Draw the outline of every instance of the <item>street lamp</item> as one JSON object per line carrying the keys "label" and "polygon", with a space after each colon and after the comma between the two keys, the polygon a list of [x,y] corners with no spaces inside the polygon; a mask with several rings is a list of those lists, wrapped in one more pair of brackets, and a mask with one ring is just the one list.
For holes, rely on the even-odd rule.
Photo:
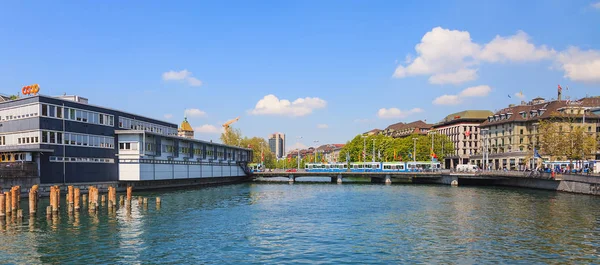
{"label": "street lamp", "polygon": [[413,150],[413,162],[415,162],[415,165],[414,165],[416,168],[416,142],[418,138],[412,138],[414,143]]}
{"label": "street lamp", "polygon": [[313,142],[315,146],[316,156],[314,156],[315,160],[315,163],[317,163],[317,160],[316,159],[318,155],[318,142],[319,142],[318,140],[314,140]]}
{"label": "street lamp", "polygon": [[372,156],[372,162],[375,162],[375,139],[373,139],[373,148],[372,148],[373,150],[372,153],[373,151]]}
{"label": "street lamp", "polygon": [[299,172],[300,168],[300,147],[299,142],[301,138],[302,140],[302,136],[299,136],[297,137],[298,149],[297,161],[298,165],[297,169]]}
{"label": "street lamp", "polygon": [[488,153],[488,143],[487,139],[488,137],[488,133],[489,129],[481,128],[480,129],[481,135],[483,139],[483,147],[482,145],[483,151],[483,155],[482,153],[483,161],[483,170],[487,170],[488,158],[489,154]]}
{"label": "street lamp", "polygon": [[366,163],[366,136],[363,135],[362,137],[363,139],[363,163]]}

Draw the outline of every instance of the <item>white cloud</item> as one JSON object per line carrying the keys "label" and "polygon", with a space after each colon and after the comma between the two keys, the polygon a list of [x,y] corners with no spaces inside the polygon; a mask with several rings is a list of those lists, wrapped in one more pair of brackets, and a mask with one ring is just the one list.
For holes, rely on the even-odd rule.
{"label": "white cloud", "polygon": [[481,85],[479,86],[469,87],[460,92],[459,96],[464,97],[484,97],[488,95],[491,92],[492,88],[486,85]]}
{"label": "white cloud", "polygon": [[186,109],[184,112],[185,116],[188,117],[202,117],[206,116],[206,112],[203,111],[196,108],[192,108],[190,109]]}
{"label": "white cloud", "polygon": [[484,85],[469,87],[463,90],[457,95],[443,95],[434,99],[432,103],[436,105],[457,105],[463,102],[464,98],[475,97],[484,97],[488,95],[492,91],[491,87]]}
{"label": "white cloud", "polygon": [[429,79],[430,84],[459,84],[477,79],[477,69],[468,69],[464,68],[466,69],[461,69],[456,72],[452,73],[448,73],[438,74],[432,75]]}
{"label": "white cloud", "polygon": [[564,77],[575,81],[592,82],[600,82],[600,51],[596,50],[587,50],[583,51],[576,47],[570,47],[565,51],[559,53],[557,60],[564,72]]}
{"label": "white cloud", "polygon": [[327,104],[325,100],[315,97],[298,98],[292,102],[285,99],[279,99],[274,95],[270,94],[265,96],[260,100],[257,103],[254,109],[249,111],[250,114],[257,115],[273,115],[296,116],[304,116],[310,114],[317,109],[325,108]]}
{"label": "white cloud", "polygon": [[377,116],[380,118],[385,118],[383,119],[392,118],[404,118],[409,116],[413,114],[423,112],[423,110],[419,108],[415,108],[408,110],[404,111],[397,108],[393,108],[385,109],[387,108],[382,108],[378,110]]}
{"label": "white cloud", "polygon": [[321,129],[325,129],[329,128],[328,124],[319,124],[318,123],[317,128]]}
{"label": "white cloud", "polygon": [[457,105],[461,103],[461,99],[456,95],[443,95],[439,97],[438,96],[435,100],[434,98],[433,104],[438,105]]}
{"label": "white cloud", "polygon": [[162,74],[162,79],[165,81],[179,81],[186,82],[191,86],[200,86],[202,85],[202,81],[192,76],[192,72],[191,72],[186,69],[179,71],[173,71],[173,70],[166,72]]}
{"label": "white cloud", "polygon": [[592,3],[591,5],[593,8],[600,9],[600,2],[595,2],[597,3]]}
{"label": "white cloud", "polygon": [[498,35],[484,47],[478,57],[482,60],[492,62],[501,62],[512,61],[517,62],[534,61],[551,58],[557,53],[553,50],[549,49],[544,45],[537,47],[533,44],[529,42],[529,37],[524,31],[518,31],[515,35],[507,37],[502,37]]}
{"label": "white cloud", "polygon": [[171,114],[164,114],[164,118],[169,119],[170,119],[174,116]]}
{"label": "white cloud", "polygon": [[204,125],[196,127],[194,127],[194,132],[198,133],[213,134],[218,134],[223,132],[223,128],[219,128],[213,125],[208,124],[204,124]]}
{"label": "white cloud", "polygon": [[520,92],[517,92],[513,95],[516,97],[520,99],[524,99],[525,97],[525,95]]}
{"label": "white cloud", "polygon": [[487,44],[479,44],[472,41],[469,31],[452,30],[436,27],[423,36],[420,43],[414,47],[417,55],[414,59],[409,55],[405,66],[400,64],[396,69],[392,77],[399,78],[418,75],[430,75],[429,82],[433,84],[459,84],[477,79],[477,66],[483,62],[519,62],[540,60],[552,57],[556,53],[544,46],[538,47],[529,42],[529,37],[524,31],[518,31],[515,35],[506,37],[497,36]]}

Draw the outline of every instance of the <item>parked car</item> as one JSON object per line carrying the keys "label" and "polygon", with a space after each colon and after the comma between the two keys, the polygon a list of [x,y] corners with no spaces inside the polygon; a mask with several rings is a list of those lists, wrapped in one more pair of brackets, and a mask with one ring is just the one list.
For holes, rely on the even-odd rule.
{"label": "parked car", "polygon": [[285,171],[287,172],[297,172],[297,169],[293,168],[294,169],[289,169]]}

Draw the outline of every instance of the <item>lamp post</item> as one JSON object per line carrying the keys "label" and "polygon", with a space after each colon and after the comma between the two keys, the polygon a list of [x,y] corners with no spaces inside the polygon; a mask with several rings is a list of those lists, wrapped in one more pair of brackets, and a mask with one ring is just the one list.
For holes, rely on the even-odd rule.
{"label": "lamp post", "polygon": [[315,159],[315,163],[317,163],[318,150],[318,146],[319,140],[314,140],[313,142],[315,146],[316,156],[314,157]]}
{"label": "lamp post", "polygon": [[[412,138],[414,143],[413,150],[413,162],[417,163],[416,162],[416,142],[418,138]],[[416,163],[414,166],[416,167]]]}
{"label": "lamp post", "polygon": [[373,150],[372,153],[373,151],[372,156],[372,162],[375,162],[375,139],[373,139],[373,148],[372,148]]}
{"label": "lamp post", "polygon": [[302,140],[302,136],[299,136],[297,137],[298,149],[297,161],[298,165],[297,169],[299,172],[300,168],[300,149],[299,142],[301,138]]}
{"label": "lamp post", "polygon": [[366,136],[363,135],[362,137],[363,139],[363,163],[366,163]]}
{"label": "lamp post", "polygon": [[483,139],[483,147],[482,145],[483,151],[482,155],[483,159],[483,170],[487,170],[488,158],[488,143],[487,139],[488,137],[488,133],[489,129],[486,129],[480,128],[480,131]]}
{"label": "lamp post", "polygon": [[431,159],[431,167],[430,167],[433,171],[433,162],[434,146],[434,136],[435,132],[432,132],[431,135],[431,155],[430,153]]}

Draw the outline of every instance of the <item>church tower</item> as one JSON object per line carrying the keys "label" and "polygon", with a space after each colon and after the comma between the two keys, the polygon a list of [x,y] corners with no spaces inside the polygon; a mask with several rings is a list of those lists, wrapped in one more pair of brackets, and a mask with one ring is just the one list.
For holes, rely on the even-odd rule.
{"label": "church tower", "polygon": [[190,138],[194,138],[194,132],[191,126],[187,120],[187,117],[184,117],[184,119],[181,125],[178,129],[178,136],[181,137]]}

